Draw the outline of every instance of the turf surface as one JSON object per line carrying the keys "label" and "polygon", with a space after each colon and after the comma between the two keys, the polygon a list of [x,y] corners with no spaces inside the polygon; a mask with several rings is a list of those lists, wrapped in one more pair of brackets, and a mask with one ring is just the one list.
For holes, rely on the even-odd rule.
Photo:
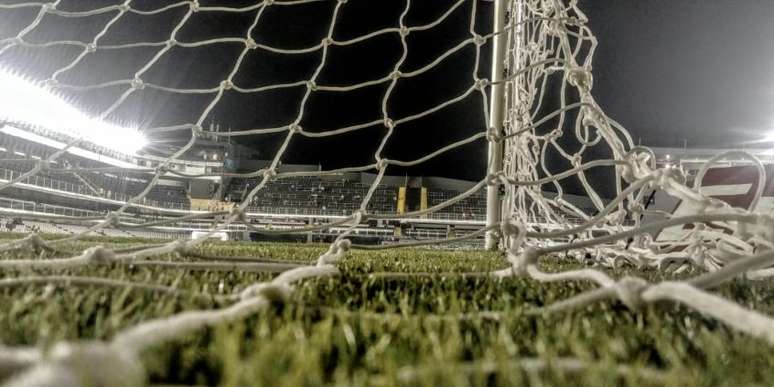
{"label": "turf surface", "polygon": [[[202,330],[142,354],[150,384],[306,386],[329,385],[504,386],[533,385],[576,385],[597,386],[640,385],[774,385],[774,348],[675,304],[663,303],[632,312],[617,302],[604,302],[576,312],[545,316],[525,315],[525,309],[561,300],[593,287],[588,283],[572,282],[545,284],[522,278],[500,280],[451,274],[504,268],[508,265],[500,253],[411,249],[379,251],[351,251],[340,264],[340,277],[304,281],[288,303],[246,319]],[[0,288],[0,343],[11,346],[36,345],[44,348],[62,340],[109,339],[119,330],[147,320],[187,310],[219,308],[230,303],[213,296],[233,294],[253,283],[271,278],[271,274],[225,271],[207,271],[134,265],[112,265],[51,273],[44,271],[0,271],[0,278],[53,274],[99,277],[171,286],[191,293],[173,295],[142,290],[93,286],[29,285]],[[216,242],[201,249],[207,254],[312,263],[328,246]],[[771,283],[737,280],[714,291],[762,313],[774,314],[774,294]],[[64,245],[56,255],[79,252],[97,244],[127,248],[138,241],[98,239]],[[655,271],[614,271],[616,278],[628,273],[654,281],[672,279]],[[374,277],[379,272],[440,273],[422,277]],[[578,265],[542,259],[543,270],[562,270]],[[36,258],[32,251],[0,254],[0,259]],[[157,260],[190,260],[168,255]]]}

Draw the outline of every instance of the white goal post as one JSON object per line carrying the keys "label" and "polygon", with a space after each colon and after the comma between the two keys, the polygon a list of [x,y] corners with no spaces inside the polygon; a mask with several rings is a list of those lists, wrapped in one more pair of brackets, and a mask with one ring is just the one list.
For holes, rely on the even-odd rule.
{"label": "white goal post", "polygon": [[[493,84],[491,88],[490,125],[488,130],[498,135],[503,133],[503,126],[505,119],[505,84],[501,82],[505,75],[504,72],[506,55],[508,51],[508,34],[499,34],[493,38],[492,51],[493,55],[491,77]],[[501,194],[499,185],[489,184],[487,188],[487,207],[486,218],[488,227],[494,227],[502,221],[503,202],[504,199]],[[501,141],[489,141],[488,148],[488,174],[499,173],[503,168],[503,157],[504,147]],[[506,14],[509,10],[509,0],[494,0],[493,31],[504,31],[506,26]],[[485,248],[491,250],[498,248],[499,237],[494,229],[486,233]],[[513,18],[517,26],[521,20],[521,5],[516,5],[515,10],[517,16]],[[513,48],[515,55],[518,55],[518,43],[521,39],[517,38],[513,40],[514,44]],[[509,11],[515,11],[512,7]]]}

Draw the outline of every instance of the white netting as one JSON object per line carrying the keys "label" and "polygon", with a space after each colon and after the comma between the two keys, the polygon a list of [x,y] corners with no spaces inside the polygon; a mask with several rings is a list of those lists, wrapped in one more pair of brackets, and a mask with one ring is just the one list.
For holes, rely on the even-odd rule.
{"label": "white netting", "polygon": [[[230,298],[235,302],[225,309],[182,313],[163,319],[142,323],[103,343],[64,343],[48,357],[28,348],[0,350],[0,365],[28,369],[10,385],[42,385],[55,380],[61,385],[76,385],[83,374],[96,384],[112,384],[119,375],[126,385],[142,384],[143,376],[137,353],[195,329],[246,316],[287,297],[295,282],[310,277],[337,275],[336,263],[351,248],[379,249],[438,244],[478,238],[486,234],[499,241],[513,267],[490,274],[496,276],[528,276],[538,281],[589,280],[599,285],[598,289],[533,312],[544,313],[577,308],[602,299],[616,298],[632,308],[664,299],[681,303],[720,320],[737,329],[774,343],[774,320],[704,291],[736,276],[760,277],[769,275],[773,254],[774,216],[735,208],[700,193],[699,182],[689,188],[683,171],[673,168],[657,169],[650,150],[634,146],[626,130],[607,116],[592,96],[592,57],[597,42],[575,0],[520,0],[497,2],[502,20],[490,34],[476,32],[477,2],[458,0],[427,24],[409,25],[403,20],[415,3],[407,0],[395,25],[345,40],[336,39],[336,28],[347,0],[334,2],[325,34],[318,44],[303,48],[282,48],[259,43],[254,31],[269,7],[296,7],[319,0],[278,1],[268,0],[239,7],[207,5],[189,0],[162,6],[137,6],[130,1],[78,11],[66,11],[63,0],[47,3],[17,2],[0,4],[0,12],[22,9],[36,10],[37,17],[12,37],[0,41],[0,59],[17,47],[41,48],[76,47],[81,52],[40,82],[53,90],[88,91],[119,87],[123,91],[95,116],[106,120],[134,94],[149,89],[171,94],[205,95],[211,97],[194,121],[144,129],[148,133],[190,133],[189,141],[155,168],[136,170],[150,174],[146,188],[103,219],[64,217],[58,219],[89,225],[83,231],[61,240],[43,241],[37,234],[0,246],[0,250],[31,249],[56,251],[58,245],[81,238],[90,232],[108,228],[138,229],[201,219],[219,219],[211,234],[236,225],[265,234],[302,233],[338,226],[347,228],[313,267],[258,263],[245,269],[283,273],[270,282],[256,284]],[[196,146],[198,140],[271,134],[285,136],[267,168],[234,176],[256,181],[242,202],[229,211],[197,212],[154,220],[138,218],[131,213],[165,174],[200,178],[220,173],[185,174],[173,168],[177,159]],[[493,156],[487,176],[464,193],[425,210],[396,215],[368,213],[368,205],[389,167],[421,165],[447,152],[478,141],[496,152],[504,149],[502,167]],[[267,184],[278,179],[376,170],[377,175],[356,211],[331,223],[279,230],[254,226],[248,204]],[[419,217],[447,208],[486,188],[496,200],[502,187],[502,221],[497,220],[470,234],[439,240],[411,242],[385,246],[354,246],[348,240],[351,231],[368,220]],[[469,98],[480,98],[485,130],[407,161],[384,158],[383,149],[400,126],[431,115],[443,114],[444,109]],[[278,168],[294,138],[334,137],[380,125],[384,128],[371,163],[315,172],[281,172]],[[284,88],[303,90],[296,119],[275,127],[239,128],[227,133],[206,132],[205,123],[227,93],[256,94]],[[182,88],[145,81],[145,75],[175,47],[205,47],[225,42],[243,44],[227,76],[211,87]],[[474,46],[476,63],[468,74],[455,75],[469,80],[468,89],[428,109],[402,117],[389,114],[393,91],[399,82],[431,71],[454,53]],[[402,45],[402,54],[383,77],[352,84],[324,84],[318,80],[332,47],[353,45],[383,36],[393,36]],[[323,131],[301,127],[308,99],[317,91],[349,93],[372,85],[386,85],[381,101],[382,115],[361,123]],[[142,262],[164,253],[190,254],[206,237],[122,251],[96,247],[74,257],[0,261],[0,270],[26,268],[60,269],[117,262]],[[235,81],[246,56],[257,49],[277,54],[320,53],[314,72],[307,79],[247,88]],[[651,284],[634,276],[616,280],[594,269],[554,273],[539,271],[537,258],[568,251],[607,267],[625,264],[669,270],[699,269],[706,272],[686,281]],[[155,54],[129,77],[84,85],[68,84],[60,79],[98,51],[153,47]],[[411,70],[404,68],[410,34],[434,29],[464,4],[469,11],[468,37],[424,66]],[[181,14],[167,40],[103,45],[100,40],[125,17],[149,17],[177,9]],[[182,41],[177,35],[195,16],[211,12],[255,15],[242,37],[216,37],[198,41]],[[105,15],[105,24],[90,40],[30,42],[27,37],[53,15],[77,24],[80,18]],[[694,205],[695,213],[641,226],[644,198],[655,188]],[[0,185],[1,190],[21,184],[40,172],[77,173],[77,168],[59,169],[52,163],[66,153],[67,147],[38,162],[29,171]],[[504,58],[490,80],[479,77],[482,47],[496,39]],[[595,169],[607,169],[614,198],[606,203],[586,174]],[[572,180],[593,203],[595,210],[588,212],[564,199],[563,188]],[[91,278],[32,277],[16,279],[18,283],[78,281],[104,286],[131,285]],[[652,235],[665,227],[694,224],[680,241],[655,243]],[[6,123],[23,128],[29,126],[4,112]],[[84,360],[108,365],[83,369]],[[760,163],[749,157],[760,169],[760,180],[765,176]],[[83,139],[75,139],[68,146],[77,146]],[[701,169],[697,182],[711,164]],[[121,171],[117,166],[102,171]]]}

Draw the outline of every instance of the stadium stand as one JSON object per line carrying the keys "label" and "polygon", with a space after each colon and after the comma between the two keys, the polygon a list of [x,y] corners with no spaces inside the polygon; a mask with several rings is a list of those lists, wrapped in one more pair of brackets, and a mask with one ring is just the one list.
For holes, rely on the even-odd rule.
{"label": "stadium stand", "polygon": [[[343,179],[333,180],[328,180],[312,177],[300,177],[272,181],[253,198],[250,209],[255,212],[268,212],[299,213],[329,215],[338,215],[347,214],[357,209],[363,197],[368,192],[368,186],[364,183],[348,181]],[[394,214],[396,210],[397,192],[396,187],[378,187],[368,208],[369,212],[379,214]],[[256,183],[242,179],[234,179],[231,186],[228,190],[230,201],[239,202]]]}
{"label": "stadium stand", "polygon": [[[344,178],[337,179],[312,177],[279,179],[271,182],[254,197],[251,206],[252,212],[321,215],[337,215],[348,214],[355,210],[368,190],[369,184]],[[83,195],[100,197],[121,201],[125,201],[140,193],[147,182],[147,177],[140,173],[128,173],[114,174],[106,172],[91,172],[87,171],[60,173],[57,169],[67,170],[71,168],[85,169],[106,167],[105,163],[69,154],[59,158],[51,170],[42,171],[22,183]],[[45,145],[10,136],[1,136],[0,141],[0,178],[7,181],[17,177],[31,169],[36,161],[50,156],[55,150]],[[145,205],[162,208],[187,209],[191,207],[185,186],[157,184],[140,203]],[[482,219],[485,212],[483,191],[441,211],[439,217],[455,216],[462,219]],[[377,214],[395,214],[397,204],[397,186],[381,186],[376,189],[367,211]],[[240,202],[246,194],[256,184],[255,180],[234,178],[228,179],[223,198],[228,202]],[[459,191],[439,188],[428,189],[428,205],[432,206],[459,194]],[[51,204],[59,204],[54,194]],[[95,147],[92,151],[101,152],[106,150]],[[5,197],[15,197],[4,192]],[[109,156],[113,157],[115,152],[110,152]]]}
{"label": "stadium stand", "polygon": [[[0,230],[11,232],[37,232],[68,235],[86,231],[90,224],[75,225],[57,221],[47,221],[45,216],[54,216],[102,218],[141,192],[147,184],[150,174],[139,169],[159,166],[153,159],[127,155],[91,144],[72,148],[46,168],[23,180],[18,185],[4,189],[0,198]],[[271,181],[253,197],[248,212],[266,214],[262,219],[250,221],[253,227],[278,228],[308,224],[323,224],[356,210],[368,192],[373,175],[355,173],[338,176],[284,178]],[[354,235],[367,243],[393,243],[401,239],[440,238],[455,233],[455,228],[443,223],[433,223],[429,220],[479,222],[485,218],[485,195],[484,190],[428,217],[427,221],[403,222],[382,222],[366,225],[354,231]],[[6,133],[0,137],[0,179],[5,182],[16,179],[35,167],[40,160],[48,157],[62,148],[48,140],[70,143],[73,139],[57,134],[31,130],[41,137],[24,137]],[[162,219],[172,215],[169,211],[189,210],[193,208],[189,193],[191,181],[170,175],[165,177],[137,202],[139,206],[127,209],[128,223]],[[202,219],[162,228],[104,228],[99,234],[117,237],[174,238],[190,236],[192,232],[207,230],[214,221]],[[257,179],[234,178],[226,175],[210,179],[212,203],[240,203],[257,183]],[[395,177],[375,189],[367,211],[372,214],[395,215],[398,211],[399,188],[409,183],[408,177]],[[427,189],[426,206],[432,206],[458,195],[470,187],[470,183],[441,178],[429,179],[424,185],[421,178],[416,179]],[[302,237],[308,241],[328,241],[337,236],[341,229],[333,227]],[[233,225],[228,228],[229,237],[236,239],[254,239],[256,235],[243,225]],[[108,168],[118,163],[136,164],[138,171],[113,172]],[[196,173],[187,163],[195,165],[210,164],[194,161],[184,161],[176,169]],[[20,212],[43,217],[29,220],[14,215]],[[467,227],[475,227],[471,224],[458,227],[461,232]],[[317,168],[303,165],[296,168]]]}
{"label": "stadium stand", "polygon": [[[484,219],[486,211],[486,193],[482,190],[473,195],[439,211],[440,214],[460,214],[463,219]],[[428,191],[428,200],[429,206],[434,206],[451,199],[460,192],[446,189],[434,189]]]}

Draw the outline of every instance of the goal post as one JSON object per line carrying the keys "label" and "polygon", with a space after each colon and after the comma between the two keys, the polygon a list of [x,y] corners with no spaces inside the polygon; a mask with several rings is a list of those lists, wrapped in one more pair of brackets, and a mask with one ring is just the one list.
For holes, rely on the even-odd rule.
{"label": "goal post", "polygon": [[[492,79],[490,110],[488,128],[490,136],[488,136],[488,154],[487,171],[489,176],[499,173],[503,170],[503,157],[504,147],[502,142],[499,138],[503,131],[505,103],[505,92],[506,88],[503,82],[508,40],[505,32],[507,7],[509,0],[495,0],[494,7],[494,15],[493,32],[496,34],[493,39],[491,81]],[[486,234],[485,245],[486,250],[498,249],[499,235],[495,228],[502,218],[502,197],[499,183],[489,181],[487,187],[486,224],[489,229]]]}

